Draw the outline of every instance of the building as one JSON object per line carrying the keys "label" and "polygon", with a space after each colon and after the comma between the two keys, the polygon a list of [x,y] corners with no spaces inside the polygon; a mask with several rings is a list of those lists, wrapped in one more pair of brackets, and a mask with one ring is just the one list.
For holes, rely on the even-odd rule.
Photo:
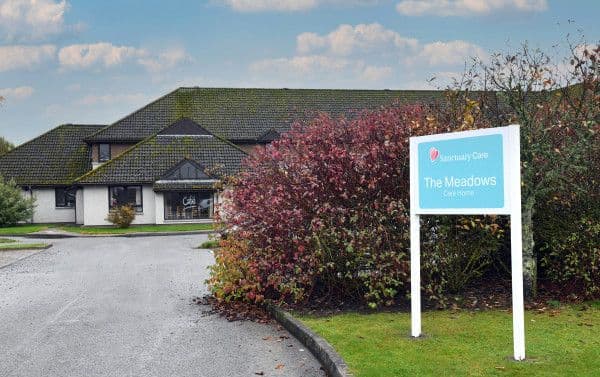
{"label": "building", "polygon": [[239,172],[243,160],[253,149],[267,144],[289,129],[294,121],[306,119],[319,112],[350,116],[365,109],[372,109],[401,100],[406,102],[429,101],[440,93],[428,91],[280,89],[188,88],[180,88],[152,102],[110,125],[62,125],[20,146],[0,157],[0,174],[7,179],[14,179],[27,195],[36,197],[36,209],[31,221],[35,223],[75,223],[85,225],[110,225],[106,218],[111,208],[123,204],[135,206],[137,214],[134,224],[155,224],[211,221],[215,205],[219,199],[213,185],[225,176]]}

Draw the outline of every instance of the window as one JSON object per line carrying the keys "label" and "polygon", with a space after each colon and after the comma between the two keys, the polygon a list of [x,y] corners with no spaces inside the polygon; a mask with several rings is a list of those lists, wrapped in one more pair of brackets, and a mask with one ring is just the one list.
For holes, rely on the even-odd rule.
{"label": "window", "polygon": [[110,186],[109,189],[109,208],[111,209],[118,206],[126,205],[130,205],[135,208],[137,212],[143,212],[142,190],[142,186]]}
{"label": "window", "polygon": [[99,162],[105,162],[110,160],[111,158],[111,151],[110,144],[99,144]]}
{"label": "window", "polygon": [[71,208],[75,207],[76,197],[76,189],[72,188],[55,188],[55,206],[58,208]]}
{"label": "window", "polygon": [[166,192],[164,195],[164,216],[165,220],[185,220],[208,219],[212,218],[213,212],[213,193],[210,191],[198,191],[196,192]]}

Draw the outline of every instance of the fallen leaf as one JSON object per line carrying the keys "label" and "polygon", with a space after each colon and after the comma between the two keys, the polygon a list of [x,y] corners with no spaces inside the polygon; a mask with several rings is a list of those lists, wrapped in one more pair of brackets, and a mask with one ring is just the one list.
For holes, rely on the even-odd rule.
{"label": "fallen leaf", "polygon": [[284,364],[279,364],[274,368],[276,369],[280,369],[284,368]]}

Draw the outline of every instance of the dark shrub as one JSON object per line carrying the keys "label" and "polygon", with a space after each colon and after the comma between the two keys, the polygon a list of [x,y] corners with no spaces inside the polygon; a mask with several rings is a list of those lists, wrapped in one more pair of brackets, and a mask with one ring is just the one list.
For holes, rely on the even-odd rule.
{"label": "dark shrub", "polygon": [[469,217],[457,216],[426,216],[423,221],[422,234],[422,271],[425,291],[431,299],[439,302],[443,300],[445,293],[457,293],[463,290],[467,284],[483,276],[494,262],[504,240],[504,231],[499,225],[497,216],[473,216]]}
{"label": "dark shrub", "polygon": [[21,189],[16,185],[14,181],[5,181],[0,174],[0,227],[11,226],[23,221],[29,221],[32,217],[35,205],[35,199],[31,198],[25,198]]}
{"label": "dark shrub", "polygon": [[587,202],[585,206],[580,205],[572,208],[550,204],[544,207],[537,217],[537,224],[539,228],[540,239],[538,240],[542,277],[559,287],[564,294],[572,294],[587,299],[600,298],[600,206],[596,203]]}

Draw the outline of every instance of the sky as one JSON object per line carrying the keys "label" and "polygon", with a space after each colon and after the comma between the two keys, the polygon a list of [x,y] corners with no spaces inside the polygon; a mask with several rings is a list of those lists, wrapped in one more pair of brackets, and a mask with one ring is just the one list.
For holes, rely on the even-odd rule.
{"label": "sky", "polygon": [[130,1],[0,0],[0,95],[6,99],[0,106],[0,135],[18,145],[61,124],[110,124],[157,98],[181,86],[222,87],[415,89],[435,89],[462,72],[466,60],[474,56],[484,60],[494,53],[517,47],[522,41],[549,51],[568,34],[578,36],[581,32],[588,42],[597,43],[600,39],[600,0],[245,0],[169,1],[147,0]]}

